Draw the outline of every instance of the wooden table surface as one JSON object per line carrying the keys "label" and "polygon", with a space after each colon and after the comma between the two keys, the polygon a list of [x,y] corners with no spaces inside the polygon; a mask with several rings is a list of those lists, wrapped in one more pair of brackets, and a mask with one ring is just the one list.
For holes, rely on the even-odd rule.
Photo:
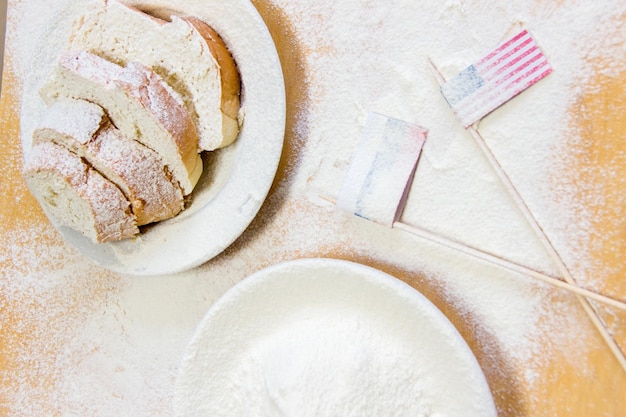
{"label": "wooden table surface", "polygon": [[[563,332],[580,332],[580,341],[571,345],[559,345],[553,334],[542,334],[535,342],[534,356],[520,360],[499,343],[499,334],[482,329],[480,316],[457,305],[431,271],[411,268],[390,261],[387,250],[363,251],[362,240],[353,241],[345,236],[350,227],[362,227],[364,235],[379,233],[358,220],[341,219],[324,207],[291,192],[289,186],[306,141],[299,126],[299,111],[310,104],[313,92],[304,89],[307,67],[306,52],[299,43],[297,22],[272,0],[253,0],[275,42],[283,67],[288,105],[285,147],[276,178],[267,200],[250,227],[225,252],[195,270],[180,275],[175,287],[164,278],[153,279],[177,289],[168,295],[152,293],[149,279],[124,276],[101,269],[82,257],[54,231],[26,187],[20,173],[23,161],[19,131],[20,75],[13,72],[11,49],[6,52],[0,108],[0,343],[0,415],[100,415],[102,410],[113,409],[120,415],[133,415],[139,409],[150,415],[171,415],[170,402],[177,361],[198,320],[210,305],[232,285],[258,269],[289,259],[325,256],[356,261],[389,272],[422,292],[448,317],[469,344],[484,371],[501,416],[626,416],[626,375],[571,295],[559,290],[542,299],[546,303],[539,321],[551,322],[565,306],[573,314],[563,325]],[[571,152],[577,156],[577,166],[564,176],[573,188],[594,182],[596,192],[607,197],[601,202],[589,202],[587,208],[598,213],[594,219],[590,268],[604,271],[592,288],[617,299],[626,300],[626,127],[626,57],[609,50],[590,64],[601,68],[609,59],[623,69],[616,75],[599,71],[580,89],[579,97],[570,110],[584,140],[572,145]],[[102,381],[102,397],[91,395],[87,401],[80,397],[80,389],[68,390],[68,370],[59,369],[59,363],[72,363],[68,356],[91,349],[88,345],[67,350],[66,340],[117,303],[139,288],[158,303],[179,302],[195,303],[192,313],[176,321],[165,318],[167,336],[173,340],[160,358],[166,376],[157,381],[151,395],[125,396]],[[597,306],[617,342],[626,352],[626,314],[618,310]],[[327,227],[327,236],[311,245],[294,246],[298,227],[317,228],[321,225]],[[616,42],[626,43],[626,15],[604,17],[603,23],[615,25]],[[417,254],[424,243],[400,236],[397,244],[414,245]],[[131,332],[142,332],[136,319],[125,340],[136,340]],[[267,245],[275,247],[269,257],[254,255]],[[438,263],[458,254],[443,249]],[[104,408],[94,398],[107,403],[115,402],[117,408]],[[475,271],[492,271],[494,267],[481,266]],[[153,337],[157,352],[159,338]]]}

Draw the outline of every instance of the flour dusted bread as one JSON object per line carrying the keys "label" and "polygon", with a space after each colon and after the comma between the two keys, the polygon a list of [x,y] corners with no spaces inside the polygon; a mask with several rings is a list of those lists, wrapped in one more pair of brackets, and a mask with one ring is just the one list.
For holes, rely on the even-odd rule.
{"label": "flour dusted bread", "polygon": [[31,190],[56,224],[66,225],[82,232],[97,243],[124,239],[138,233],[138,227],[174,217],[183,209],[203,170],[200,152],[214,150],[232,143],[239,134],[240,82],[237,67],[224,42],[214,30],[198,18],[187,16],[172,16],[165,9],[157,8],[145,12],[113,0],[93,0],[74,24],[67,51],[62,52],[48,79],[39,92],[47,107],[44,117],[33,133],[33,150],[24,172]]}
{"label": "flour dusted bread", "polygon": [[182,97],[198,131],[200,150],[212,150],[228,145],[234,141],[239,131],[238,116],[240,105],[240,78],[234,61],[222,39],[205,22],[193,17],[178,17],[162,10],[154,10],[149,13],[162,15],[166,20],[155,17],[114,0],[100,0],[76,22],[70,41],[70,48],[84,50],[122,65],[135,61],[140,62],[158,73]]}
{"label": "flour dusted bread", "polygon": [[[239,124],[238,120],[240,107],[240,89],[241,83],[238,70],[235,62],[226,45],[220,36],[208,25],[196,17],[189,16],[182,19],[193,27],[197,33],[202,36],[217,63],[220,74],[221,98],[220,109],[222,113],[222,137],[218,142],[219,136],[216,132],[214,140],[210,134],[202,141],[201,146],[204,150],[210,150],[222,147],[231,144],[236,138],[239,132]],[[203,94],[198,97],[203,100]],[[203,123],[199,120],[199,124]]]}
{"label": "flour dusted bread", "polygon": [[121,131],[113,126],[100,106],[83,100],[61,99],[51,104],[33,135],[33,143],[53,142],[67,148],[82,158],[106,178],[119,187],[129,201],[138,226],[160,221],[173,217],[184,208],[184,201],[181,189],[173,180],[169,171],[155,152],[132,139],[123,136]]}
{"label": "flour dusted bread", "polygon": [[135,216],[132,214],[128,200],[118,188],[85,163],[79,157],[63,147],[51,142],[44,142],[33,146],[26,159],[24,170],[24,177],[29,188],[53,223],[59,226],[67,226],[79,231],[96,243],[119,240],[131,237],[138,233]]}
{"label": "flour dusted bread", "polygon": [[133,138],[158,153],[186,195],[191,193],[202,172],[202,161],[197,152],[198,146],[197,132],[189,114],[178,94],[171,89],[163,79],[149,68],[139,63],[129,61],[124,67],[84,51],[68,51],[62,54],[50,80],[40,90],[42,98],[49,104],[60,98],[83,99],[97,104],[105,109],[113,124],[125,134]]}

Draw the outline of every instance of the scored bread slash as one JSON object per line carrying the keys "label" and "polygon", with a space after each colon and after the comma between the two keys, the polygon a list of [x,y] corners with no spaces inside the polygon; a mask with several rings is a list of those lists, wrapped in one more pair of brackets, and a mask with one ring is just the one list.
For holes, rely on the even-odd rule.
{"label": "scored bread slash", "polygon": [[376,113],[369,113],[361,140],[353,156],[345,177],[337,201],[337,206],[345,211],[386,226],[391,227],[399,215],[410,183],[413,177],[422,148],[427,136],[427,131],[422,127]]}
{"label": "scored bread slash", "polygon": [[142,64],[131,62],[123,67],[87,52],[66,51],[62,54],[50,79],[40,90],[41,96],[48,105],[59,99],[83,99],[95,103],[104,108],[113,124],[125,134],[158,153],[182,188],[185,196],[191,193],[202,172],[202,161],[197,152],[198,140],[196,129],[178,94],[169,87],[160,76]]}
{"label": "scored bread slash", "polygon": [[46,214],[55,226],[66,226],[78,231],[88,237],[95,243],[114,241],[133,237],[139,232],[135,217],[131,211],[130,204],[118,187],[103,177],[99,173],[83,162],[81,158],[63,147],[51,142],[42,142],[33,146],[25,162],[24,177],[29,188],[40,204]]}
{"label": "scored bread slash", "polygon": [[169,172],[156,153],[133,139],[126,137],[110,123],[104,111],[100,106],[83,100],[62,99],[56,101],[49,106],[33,134],[33,144],[52,142],[67,148],[83,159],[98,172],[119,187],[131,204],[132,210],[137,219],[137,225],[140,226],[174,217],[184,208],[184,199],[180,187],[173,181]]}
{"label": "scored bread slash", "polygon": [[527,30],[524,30],[505,41],[483,57],[440,86],[441,92],[444,97],[465,128],[476,122],[509,100],[534,84],[552,72],[552,68],[536,42]]}

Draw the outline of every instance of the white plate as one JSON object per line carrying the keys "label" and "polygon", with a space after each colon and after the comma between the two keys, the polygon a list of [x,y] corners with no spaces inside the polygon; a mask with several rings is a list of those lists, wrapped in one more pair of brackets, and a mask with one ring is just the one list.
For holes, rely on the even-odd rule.
{"label": "white plate", "polygon": [[360,416],[496,416],[496,409],[486,380],[474,356],[458,332],[439,310],[412,287],[380,271],[350,262],[328,259],[305,259],[280,264],[258,272],[235,286],[215,303],[201,322],[187,348],[180,367],[174,398],[174,408],[176,416]]}
{"label": "white plate", "polygon": [[[236,142],[227,148],[208,155],[208,166],[194,192],[191,207],[175,218],[146,228],[137,239],[105,244],[94,244],[79,233],[65,227],[59,227],[61,234],[85,255],[104,267],[119,272],[138,275],[155,275],[179,272],[200,265],[223,251],[245,230],[256,215],[266,197],[275,176],[282,150],[285,126],[285,91],[280,62],[270,34],[258,12],[248,0],[198,0],[182,2],[172,0],[128,1],[138,7],[167,8],[203,19],[219,33],[229,47],[238,65],[243,86],[242,107],[245,115],[243,128]],[[22,114],[29,116],[22,123],[22,140],[25,153],[30,147],[33,122],[44,109],[36,91],[43,81],[26,75],[23,95]],[[76,0],[70,0],[54,22],[50,22],[50,32],[62,29],[66,32],[73,16],[67,10],[76,10]],[[52,48],[44,42],[39,48],[49,50],[32,56],[48,59],[49,63],[38,61],[37,65],[52,65],[54,56],[48,51]],[[61,35],[54,34],[42,39],[57,39]]]}

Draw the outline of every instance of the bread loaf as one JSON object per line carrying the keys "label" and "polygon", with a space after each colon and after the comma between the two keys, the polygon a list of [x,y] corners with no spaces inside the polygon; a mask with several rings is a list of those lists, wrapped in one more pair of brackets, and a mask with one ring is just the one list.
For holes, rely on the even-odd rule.
{"label": "bread loaf", "polygon": [[79,157],[63,147],[51,142],[44,142],[33,146],[25,162],[24,177],[30,190],[37,199],[47,215],[55,225],[70,227],[82,233],[96,243],[125,239],[138,234],[135,216],[132,214],[128,200],[116,186],[82,161]]}
{"label": "bread loaf", "polygon": [[240,105],[240,78],[234,61],[224,42],[207,24],[196,18],[190,17],[180,18],[167,12],[161,11],[168,20],[157,18],[114,0],[100,0],[76,22],[70,41],[70,48],[87,51],[122,65],[135,61],[150,67],[181,95],[198,131],[200,150],[212,150],[228,145],[234,141],[239,132],[238,116]]}
{"label": "bread loaf", "polygon": [[109,123],[108,118],[100,106],[83,100],[61,99],[51,104],[46,111],[44,117],[33,135],[33,144],[50,141],[65,147],[84,159],[97,171],[120,188],[130,203],[138,226],[160,221],[173,217],[184,208],[184,201],[181,189],[173,181],[168,169],[163,164],[158,154],[134,140],[123,136],[121,132]]}
{"label": "bread loaf", "polygon": [[33,145],[24,173],[30,188],[55,224],[72,227],[98,242],[121,240],[136,234],[139,226],[171,218],[184,209],[185,197],[191,194],[203,170],[200,152],[220,148],[233,142],[239,133],[240,81],[236,65],[225,43],[213,29],[196,17],[171,15],[166,9],[158,8],[145,12],[113,0],[94,0],[75,24],[69,43],[69,50],[62,53],[49,79],[39,91],[48,108],[40,124],[33,133]]}
{"label": "bread loaf", "polygon": [[75,52],[69,51],[62,54],[51,78],[40,90],[41,96],[48,105],[60,98],[83,99],[97,104],[105,109],[113,124],[125,134],[158,153],[186,195],[190,194],[198,180],[202,170],[202,160],[197,153],[198,141],[196,129],[180,97],[155,73],[149,68],[139,63],[129,62],[124,67],[84,51]]}

